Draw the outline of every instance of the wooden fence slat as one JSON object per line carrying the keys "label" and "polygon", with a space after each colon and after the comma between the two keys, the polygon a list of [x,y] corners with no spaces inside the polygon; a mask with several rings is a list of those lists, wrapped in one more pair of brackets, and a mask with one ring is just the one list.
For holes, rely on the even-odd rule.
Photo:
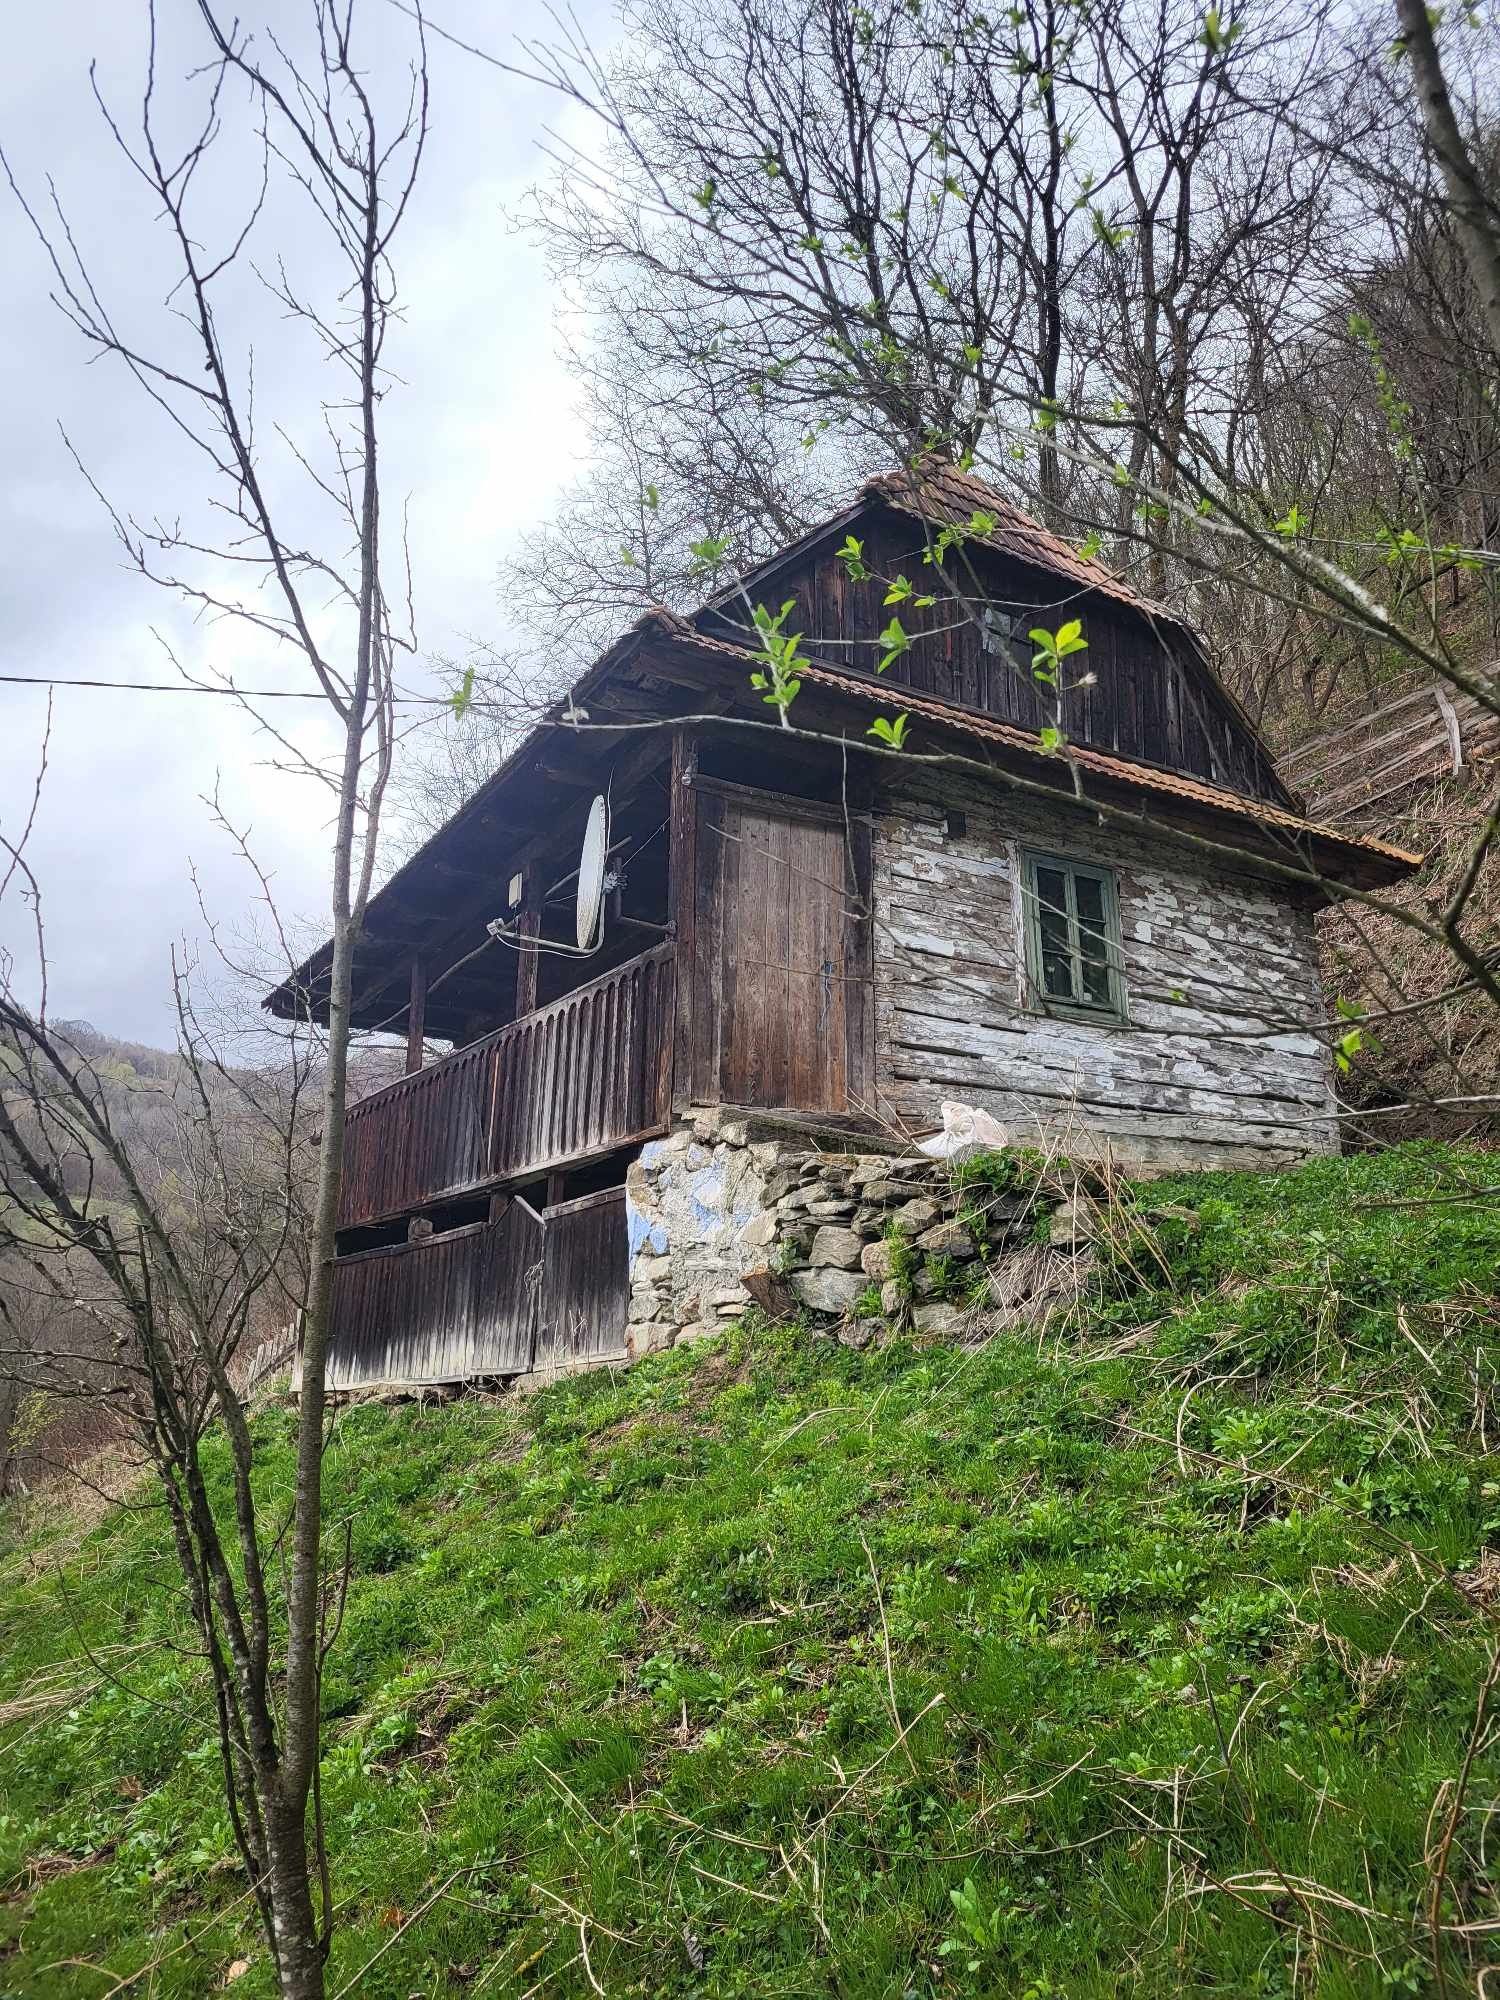
{"label": "wooden fence slat", "polygon": [[[1458,771],[1463,765],[1500,747],[1500,720],[1478,697],[1428,682],[1346,724],[1339,730],[1297,745],[1280,760],[1280,773],[1303,793],[1313,816],[1337,820],[1369,813],[1375,806],[1424,781]],[[1500,693],[1500,672],[1491,668],[1476,677]]]}

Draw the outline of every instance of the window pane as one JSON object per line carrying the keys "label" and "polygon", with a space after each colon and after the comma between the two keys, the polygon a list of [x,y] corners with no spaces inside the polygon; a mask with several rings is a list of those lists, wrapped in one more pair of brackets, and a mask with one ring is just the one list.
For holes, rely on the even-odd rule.
{"label": "window pane", "polygon": [[1104,884],[1096,878],[1079,874],[1074,877],[1083,997],[1093,1004],[1108,1006],[1112,1004]]}
{"label": "window pane", "polygon": [[1042,989],[1047,996],[1067,1000],[1075,998],[1067,909],[1067,882],[1062,870],[1039,866],[1035,870],[1040,973]]}

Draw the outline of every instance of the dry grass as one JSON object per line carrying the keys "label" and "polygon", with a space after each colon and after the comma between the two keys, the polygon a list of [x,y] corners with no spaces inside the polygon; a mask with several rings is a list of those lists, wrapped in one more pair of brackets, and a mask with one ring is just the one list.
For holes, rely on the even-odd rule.
{"label": "dry grass", "polygon": [[[1442,997],[1465,979],[1456,959],[1391,915],[1352,903],[1326,913],[1319,925],[1323,975],[1328,994],[1368,1009],[1372,1031],[1340,1088],[1355,1112],[1350,1125],[1361,1137],[1388,1142],[1408,1136],[1493,1139],[1500,1135],[1500,1113],[1494,1105],[1442,1104],[1443,1099],[1500,1094],[1500,1009],[1472,985],[1450,1000]],[[1475,766],[1454,779],[1422,788],[1397,819],[1372,830],[1427,854],[1428,862],[1412,882],[1392,895],[1430,921],[1440,920],[1462,878],[1493,798],[1495,770],[1493,764]],[[1500,855],[1498,848],[1486,859],[1467,907],[1463,933],[1473,947],[1500,963]]]}

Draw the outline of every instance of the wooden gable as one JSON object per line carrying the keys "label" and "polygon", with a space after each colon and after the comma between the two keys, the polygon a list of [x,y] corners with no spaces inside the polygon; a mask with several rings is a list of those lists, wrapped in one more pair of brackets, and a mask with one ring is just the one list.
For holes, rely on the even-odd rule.
{"label": "wooden gable", "polygon": [[[888,579],[904,574],[916,593],[938,598],[924,611],[908,600],[894,608],[913,644],[885,673],[883,680],[1033,731],[1055,722],[1053,696],[1032,678],[1030,629],[1081,619],[1088,650],[1069,661],[1072,679],[1091,673],[1094,682],[1065,695],[1062,727],[1070,740],[1117,756],[1193,776],[1248,797],[1290,802],[1255,731],[1215,680],[1190,633],[1177,622],[1084,581],[971,540],[941,568],[925,560],[934,529],[875,498],[747,580],[752,602],[796,604],[786,626],[804,634],[804,652],[847,671],[874,676],[883,651],[876,638],[894,613],[884,602]],[[706,628],[745,639],[743,600],[722,602],[708,614]],[[870,578],[857,582],[835,551],[851,531],[862,541]]]}

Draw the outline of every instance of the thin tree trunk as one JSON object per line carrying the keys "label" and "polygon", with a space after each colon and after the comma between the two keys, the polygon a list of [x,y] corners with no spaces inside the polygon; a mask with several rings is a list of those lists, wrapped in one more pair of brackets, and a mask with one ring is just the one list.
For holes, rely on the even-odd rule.
{"label": "thin tree trunk", "polygon": [[1424,131],[1442,172],[1453,220],[1481,306],[1491,349],[1500,362],[1500,239],[1496,232],[1494,215],[1458,126],[1425,0],[1395,0],[1396,14],[1412,71]]}

